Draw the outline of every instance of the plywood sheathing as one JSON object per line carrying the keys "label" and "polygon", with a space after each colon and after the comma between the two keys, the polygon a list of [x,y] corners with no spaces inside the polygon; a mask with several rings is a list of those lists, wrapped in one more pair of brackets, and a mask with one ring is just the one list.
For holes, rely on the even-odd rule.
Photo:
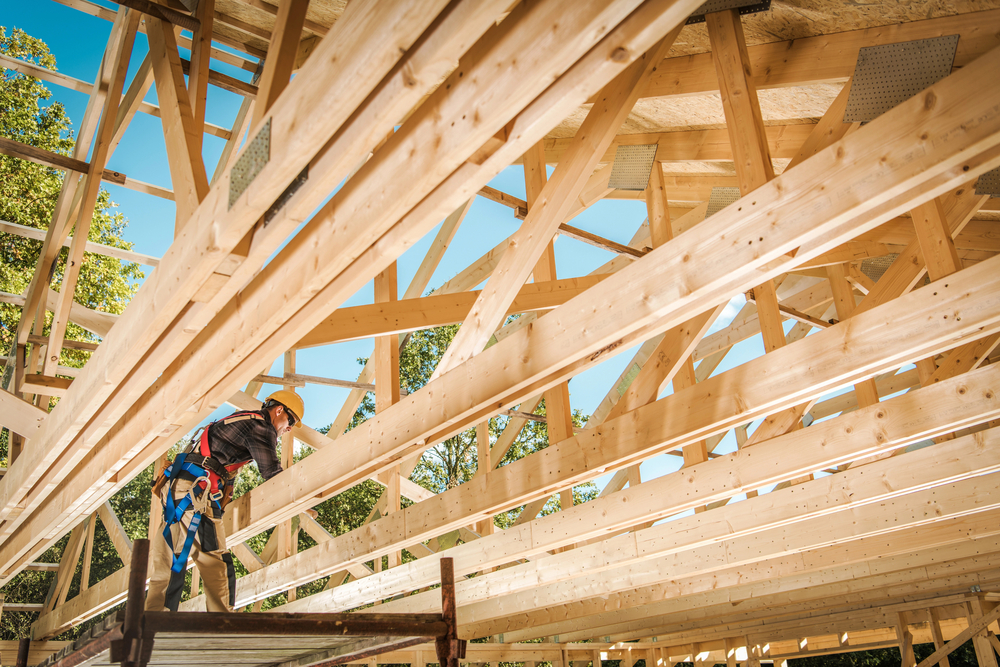
{"label": "plywood sheathing", "polygon": [[[643,98],[639,100],[618,134],[635,134],[706,129],[720,129],[725,127],[725,118],[719,93],[678,97]],[[842,88],[843,84],[835,83],[761,90],[758,94],[765,125],[797,123],[815,123],[825,112]],[[552,138],[568,138],[574,136],[589,108],[586,104],[565,119],[546,136]]]}
{"label": "plywood sheathing", "polygon": [[[216,12],[228,16],[270,33],[274,29],[275,18],[273,14],[254,6],[243,0],[216,0]],[[343,13],[347,4],[347,0],[310,0],[306,19],[328,28],[332,26]],[[253,35],[216,21],[215,31],[219,34],[238,40],[263,51],[267,50],[269,42],[261,36]],[[278,0],[265,3],[277,9]],[[307,31],[302,37],[307,40],[312,36]]]}
{"label": "plywood sheathing", "polygon": [[[998,3],[988,0],[918,0],[911,2],[870,0],[859,2],[844,2],[840,0],[772,0],[771,11],[743,16],[743,26],[748,46],[914,21],[995,9]],[[711,51],[705,23],[686,26],[670,51],[668,57],[694,54]]]}

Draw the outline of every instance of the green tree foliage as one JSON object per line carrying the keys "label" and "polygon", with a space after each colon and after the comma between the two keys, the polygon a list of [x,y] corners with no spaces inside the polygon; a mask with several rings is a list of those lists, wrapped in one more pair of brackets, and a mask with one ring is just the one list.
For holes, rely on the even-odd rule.
{"label": "green tree foliage", "polygon": [[[0,68],[0,136],[64,155],[71,154],[74,144],[70,122],[61,103],[52,100],[52,93],[38,79]],[[0,155],[0,220],[38,229],[47,229],[60,192],[65,172],[16,158]],[[75,293],[75,301],[89,308],[115,314],[121,313],[134,294],[143,275],[139,265],[100,255],[85,253]],[[0,232],[0,291],[23,295],[30,284],[43,242]],[[131,249],[132,245],[121,238],[127,223],[105,190],[101,189],[89,233],[89,240],[124,249]],[[0,25],[0,53],[55,70],[55,59],[45,44],[16,28],[9,33]],[[21,314],[21,306],[0,302],[0,351],[6,355],[10,350]],[[78,350],[63,350],[60,365],[82,367],[90,353]],[[67,338],[74,340],[97,342],[97,337],[71,322],[67,328]],[[62,249],[50,284],[57,290],[64,270],[68,250]],[[5,439],[0,454],[7,455]]]}
{"label": "green tree foliage", "polygon": [[[38,79],[0,68],[0,136],[68,156],[75,146],[70,121],[62,104],[52,99],[52,94]],[[0,154],[0,220],[46,230],[62,185],[64,172]],[[143,275],[138,265],[86,252],[74,299],[89,308],[116,314],[123,312]],[[0,233],[0,291],[24,295],[32,278],[43,243],[6,233]],[[131,538],[145,537],[149,515],[151,470],[144,471],[111,501]],[[128,250],[132,245],[121,238],[127,223],[105,190],[101,190],[88,239]],[[16,28],[9,32],[0,25],[0,53],[55,70],[56,62],[45,43]],[[7,603],[44,603],[55,576],[49,572],[25,571],[2,588]],[[95,583],[123,565],[101,522],[97,523],[90,583]],[[9,353],[21,314],[21,306],[0,302],[0,355]],[[38,613],[4,611],[0,619],[0,637],[7,640],[25,636]],[[65,349],[59,364],[71,367],[82,367],[90,353]],[[65,536],[38,559],[42,562],[58,562],[69,537]],[[96,342],[98,338],[71,322],[66,331],[69,339]],[[57,289],[65,266],[66,250],[62,251],[51,283]],[[7,430],[0,437],[0,466],[7,466]],[[71,597],[80,590],[81,563],[68,593]]]}

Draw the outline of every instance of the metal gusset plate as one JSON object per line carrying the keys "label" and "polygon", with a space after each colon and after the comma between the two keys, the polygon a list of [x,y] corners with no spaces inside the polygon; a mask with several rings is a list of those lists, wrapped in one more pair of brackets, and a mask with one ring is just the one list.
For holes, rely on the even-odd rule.
{"label": "metal gusset plate", "polygon": [[741,195],[738,187],[713,187],[710,195],[706,218],[711,216],[726,207],[740,199]]}
{"label": "metal gusset plate", "polygon": [[228,205],[230,209],[269,161],[270,151],[271,119],[269,118],[255,137],[248,143],[246,148],[237,160],[231,171]]}
{"label": "metal gusset plate", "polygon": [[705,15],[710,13],[732,9],[738,9],[740,14],[744,15],[767,11],[770,9],[771,2],[768,0],[761,2],[754,0],[709,0],[702,5],[687,19],[686,24],[691,24],[700,23],[705,21]]}
{"label": "metal gusset plate", "polygon": [[995,198],[1000,196],[1000,167],[999,167],[981,175],[978,180],[975,192],[978,195],[989,195]]}
{"label": "metal gusset plate", "polygon": [[878,281],[898,257],[898,253],[892,253],[879,257],[863,259],[860,265],[860,271],[874,282]]}
{"label": "metal gusset plate", "polygon": [[868,122],[924,90],[951,73],[960,35],[950,35],[942,37],[868,47],[860,49],[843,122]]}
{"label": "metal gusset plate", "polygon": [[616,152],[608,187],[622,190],[641,191],[646,189],[657,150],[658,144],[648,144],[646,145],[619,145]]}

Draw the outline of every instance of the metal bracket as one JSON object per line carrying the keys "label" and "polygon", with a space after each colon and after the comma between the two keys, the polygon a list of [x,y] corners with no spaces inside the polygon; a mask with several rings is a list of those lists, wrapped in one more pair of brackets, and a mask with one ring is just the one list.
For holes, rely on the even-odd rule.
{"label": "metal bracket", "polygon": [[994,198],[1000,197],[1000,167],[981,174],[978,180],[975,191],[975,195],[989,195]]}
{"label": "metal bracket", "polygon": [[686,24],[687,25],[705,22],[705,18],[706,14],[733,9],[738,9],[740,15],[744,15],[766,11],[770,9],[771,1],[767,0],[760,2],[756,0],[709,0],[702,5],[687,19]]}
{"label": "metal bracket", "polygon": [[706,214],[706,218],[713,215],[741,198],[741,193],[738,187],[713,187],[711,191]]}
{"label": "metal bracket", "polygon": [[271,118],[268,118],[258,133],[247,145],[243,152],[237,160],[230,172],[230,184],[228,206],[229,210],[270,160]]}
{"label": "metal bracket", "polygon": [[950,74],[953,66],[959,35],[951,35],[941,37],[860,48],[843,122],[868,122],[922,91]]}
{"label": "metal bracket", "polygon": [[296,177],[279,197],[266,212],[263,218],[264,225],[267,225],[289,201],[308,179],[309,175],[307,165]]}
{"label": "metal bracket", "polygon": [[657,150],[659,144],[648,144],[644,145],[618,145],[609,181],[608,187],[621,190],[642,191],[646,189]]}

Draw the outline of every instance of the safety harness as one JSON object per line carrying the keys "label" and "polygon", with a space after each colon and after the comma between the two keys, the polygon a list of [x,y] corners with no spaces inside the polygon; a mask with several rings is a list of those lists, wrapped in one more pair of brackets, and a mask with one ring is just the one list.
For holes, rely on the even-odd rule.
{"label": "safety harness", "polygon": [[[163,471],[164,481],[169,486],[164,505],[164,524],[163,536],[172,552],[174,548],[171,527],[180,522],[183,516],[190,508],[194,510],[182,549],[174,555],[171,570],[176,573],[184,572],[194,539],[204,514],[211,508],[215,516],[221,517],[224,505],[223,500],[226,486],[249,460],[224,466],[216,459],[212,457],[209,442],[209,429],[217,423],[227,424],[248,419],[265,420],[261,414],[253,412],[240,412],[208,425],[202,431],[196,454],[194,440],[188,451],[178,454],[170,465]],[[175,500],[174,491],[177,481],[184,479],[194,482],[187,494],[179,500]]]}

